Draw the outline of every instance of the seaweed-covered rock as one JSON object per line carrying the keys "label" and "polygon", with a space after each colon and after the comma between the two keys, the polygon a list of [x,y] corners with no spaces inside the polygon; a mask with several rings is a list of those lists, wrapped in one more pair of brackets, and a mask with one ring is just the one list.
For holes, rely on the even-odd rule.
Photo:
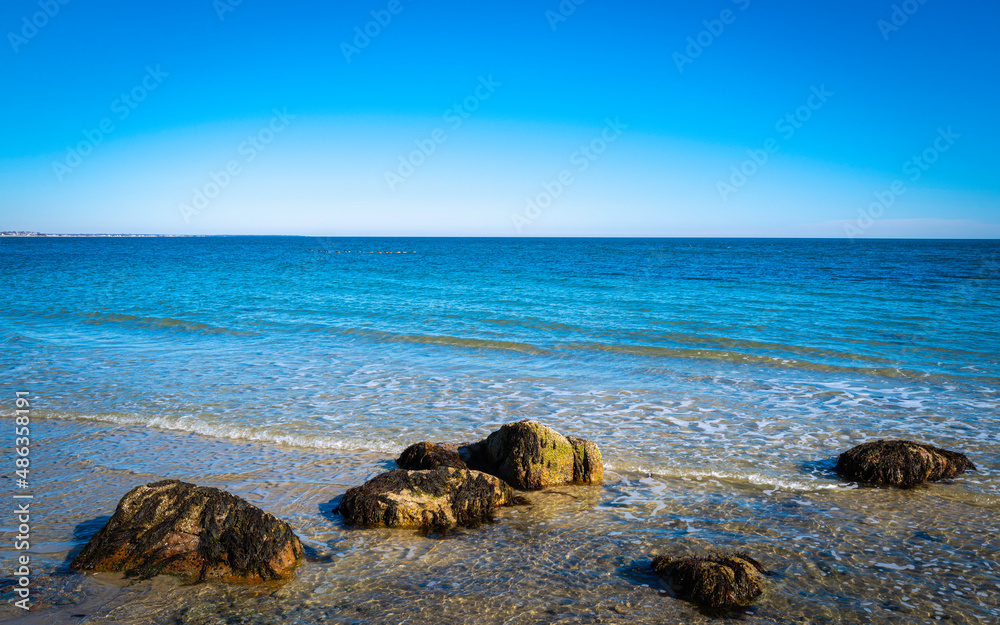
{"label": "seaweed-covered rock", "polygon": [[652,570],[668,582],[678,597],[692,602],[709,611],[724,612],[748,606],[764,592],[766,571],[760,563],[743,553],[730,554],[714,554],[700,557],[674,558],[667,556],[658,556],[652,560]]}
{"label": "seaweed-covered rock", "polygon": [[470,467],[484,471],[499,477],[516,488],[527,490],[537,490],[550,486],[572,483],[597,484],[603,479],[603,466],[600,452],[595,443],[582,439],[565,437],[554,430],[535,421],[525,420],[515,423],[507,424],[491,434],[484,441],[460,447],[459,452],[462,458]]}
{"label": "seaweed-covered rock", "polygon": [[970,470],[976,470],[975,465],[963,454],[928,445],[900,440],[880,440],[859,445],[840,455],[836,469],[838,473],[845,478],[868,484],[879,485],[890,485],[909,488],[924,482],[951,478]]}
{"label": "seaweed-covered rock", "polygon": [[410,470],[428,470],[444,466],[459,469],[465,469],[469,468],[461,458],[457,447],[441,443],[419,442],[405,449],[396,461],[399,468]]}
{"label": "seaweed-covered rock", "polygon": [[216,488],[202,487],[174,480],[166,480],[134,488],[121,499],[114,514],[103,528],[97,532],[71,564],[73,568],[86,571],[122,572],[129,578],[147,579],[160,574],[176,575],[192,582],[204,581],[251,582],[288,578],[305,551],[289,525],[236,496]]}
{"label": "seaweed-covered rock", "polygon": [[597,484],[602,482],[604,469],[601,453],[595,442],[571,436],[566,436],[574,451],[574,482],[584,484]]}
{"label": "seaweed-covered rock", "polygon": [[443,530],[457,526],[475,527],[491,520],[497,508],[515,504],[513,489],[498,478],[478,471],[458,469],[443,466],[430,470],[412,471],[397,469],[376,476],[361,486],[349,489],[337,508],[348,525],[370,527],[417,528],[427,530]]}
{"label": "seaweed-covered rock", "polygon": [[537,490],[549,486],[573,482],[575,461],[574,448],[566,438],[554,430],[537,422],[527,420],[505,425],[486,438],[486,449],[492,465],[494,474],[515,487],[527,490]]}

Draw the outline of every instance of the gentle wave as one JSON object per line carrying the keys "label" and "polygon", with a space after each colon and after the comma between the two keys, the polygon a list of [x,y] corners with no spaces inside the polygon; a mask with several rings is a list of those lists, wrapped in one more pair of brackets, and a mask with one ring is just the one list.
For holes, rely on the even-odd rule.
{"label": "gentle wave", "polygon": [[[857,367],[820,363],[799,359],[782,358],[775,356],[751,354],[729,350],[724,351],[704,349],[691,349],[662,347],[643,345],[613,345],[598,343],[572,344],[559,346],[564,349],[593,351],[627,355],[705,360],[715,360],[741,364],[755,364],[779,368],[831,373],[845,373],[899,379],[921,380],[935,377],[946,378],[956,377],[901,368],[885,367]],[[998,378],[976,378],[988,382],[1000,382]]]}
{"label": "gentle wave", "polygon": [[471,338],[443,335],[418,335],[397,333],[368,329],[326,327],[328,326],[314,326],[313,331],[326,331],[345,336],[359,336],[376,342],[391,343],[405,343],[431,345],[443,345],[464,348],[489,350],[510,351],[533,355],[550,355],[554,352],[528,343]]}
{"label": "gentle wave", "polygon": [[34,419],[46,418],[53,419],[94,421],[118,425],[151,427],[166,430],[188,432],[214,438],[263,442],[299,447],[345,451],[377,451],[398,455],[405,447],[396,445],[383,441],[361,439],[339,438],[307,433],[295,434],[279,431],[266,427],[241,426],[230,424],[213,424],[203,420],[186,417],[149,416],[121,413],[47,413],[40,411],[32,415]]}
{"label": "gentle wave", "polygon": [[604,461],[605,469],[609,471],[645,474],[649,476],[664,479],[694,479],[698,480],[715,479],[731,483],[746,484],[762,487],[770,487],[776,490],[798,491],[807,492],[830,490],[848,490],[856,488],[855,484],[836,482],[810,481],[794,480],[761,473],[741,473],[729,471],[705,470],[694,469],[690,470],[677,469],[667,470],[661,467],[646,467],[642,465],[625,463],[619,463]]}
{"label": "gentle wave", "polygon": [[142,317],[134,315],[111,313],[85,313],[83,316],[85,321],[94,325],[113,324],[135,327],[175,329],[190,332],[219,335],[250,336],[255,333],[238,331],[227,328],[166,317]]}
{"label": "gentle wave", "polygon": [[885,364],[892,364],[892,360],[886,358],[833,349],[781,343],[754,341],[721,336],[678,333],[657,334],[646,332],[612,332],[607,334],[616,338],[620,336],[635,340],[638,344],[653,343],[675,343],[731,350],[755,350],[797,354],[801,355]]}

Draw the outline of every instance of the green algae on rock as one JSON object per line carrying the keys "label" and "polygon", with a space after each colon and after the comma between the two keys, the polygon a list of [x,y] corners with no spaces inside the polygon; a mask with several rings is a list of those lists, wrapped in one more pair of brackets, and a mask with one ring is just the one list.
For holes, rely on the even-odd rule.
{"label": "green algae on rock", "polygon": [[348,490],[338,507],[347,525],[369,527],[416,528],[426,530],[444,530],[455,527],[475,527],[492,520],[497,508],[516,504],[512,488],[498,478],[478,471],[442,466],[434,469],[410,471],[399,469],[377,475],[363,485]]}
{"label": "green algae on rock", "polygon": [[764,576],[767,572],[761,564],[744,553],[728,554],[715,554],[697,557],[675,558],[660,556],[653,559],[651,566],[654,572],[666,580],[678,597],[692,602],[709,611],[726,612],[749,606],[763,593],[765,586]]}
{"label": "green algae on rock", "polygon": [[910,488],[924,482],[952,478],[969,470],[976,470],[975,465],[963,454],[928,445],[901,440],[880,440],[859,445],[840,455],[836,469],[842,477],[870,485],[887,485]]}
{"label": "green algae on rock", "polygon": [[601,452],[595,443],[591,441],[567,435],[567,439],[574,448],[574,483],[587,484],[597,484],[602,482],[604,472]]}
{"label": "green algae on rock", "polygon": [[187,581],[259,582],[288,578],[304,554],[304,549],[288,524],[232,494],[215,488],[198,486],[175,480],[166,480],[135,487],[121,499],[114,514],[102,529],[97,532],[71,564],[73,568],[84,571],[121,572],[128,578],[148,579],[160,574],[176,575]]}
{"label": "green algae on rock", "polygon": [[572,483],[597,484],[603,480],[603,466],[600,452],[595,443],[582,439],[566,437],[536,421],[524,420],[516,423],[506,424],[483,441],[458,448],[462,458],[472,467],[499,477],[516,488],[526,490],[539,490],[546,487]]}
{"label": "green algae on rock", "polygon": [[563,435],[536,421],[525,420],[505,425],[482,441],[456,446],[439,443],[423,442],[412,445],[402,452],[396,462],[401,469],[422,470],[446,467],[477,470],[498,477],[517,489],[528,490],[539,490],[546,487],[573,483],[580,484],[600,484],[603,479],[603,466],[601,452],[595,443],[584,439]]}

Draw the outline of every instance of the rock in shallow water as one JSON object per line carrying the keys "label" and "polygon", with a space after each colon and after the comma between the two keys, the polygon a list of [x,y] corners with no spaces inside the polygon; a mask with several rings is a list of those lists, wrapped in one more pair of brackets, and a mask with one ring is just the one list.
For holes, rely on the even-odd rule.
{"label": "rock in shallow water", "polygon": [[411,471],[400,469],[378,475],[361,486],[349,489],[338,507],[347,525],[369,527],[418,528],[428,530],[444,530],[454,527],[475,527],[491,520],[497,508],[515,504],[512,488],[496,477],[477,471],[441,466],[436,469]]}
{"label": "rock in shallow water", "polygon": [[166,480],[134,488],[120,501],[114,514],[104,527],[95,534],[70,566],[85,571],[121,572],[131,578],[147,579],[160,574],[176,575],[190,581],[258,582],[289,577],[304,553],[301,543],[287,524],[238,497],[216,488],[202,487],[174,480]]}
{"label": "rock in shallow water", "polygon": [[677,558],[658,556],[652,562],[652,570],[668,582],[678,597],[688,600],[708,610],[723,612],[747,607],[764,592],[766,571],[760,563],[742,552],[733,555],[717,554],[699,557]]}
{"label": "rock in shallow water", "polygon": [[515,488],[526,490],[538,490],[546,487],[572,483],[583,484],[599,484],[603,479],[602,454],[595,443],[571,436],[567,437],[536,421],[525,420],[505,425],[484,440],[456,447],[440,443],[421,442],[408,447],[395,462],[401,469],[420,470],[448,467],[481,471],[500,478]]}
{"label": "rock in shallow water", "polygon": [[469,468],[461,458],[457,447],[441,443],[422,442],[412,445],[404,450],[396,461],[399,468],[410,470],[425,470],[434,469],[442,466],[465,470]]}
{"label": "rock in shallow water", "polygon": [[459,448],[467,464],[497,476],[516,488],[527,490],[539,490],[546,487],[572,483],[595,484],[603,480],[603,466],[600,452],[594,443],[582,439],[565,437],[554,430],[535,421],[525,420],[505,425],[481,442]]}
{"label": "rock in shallow water", "polygon": [[975,465],[963,454],[923,444],[900,440],[880,440],[856,446],[840,455],[836,469],[842,477],[867,484],[896,486],[907,488],[915,486],[925,481],[935,481],[954,477],[968,470],[976,470]]}

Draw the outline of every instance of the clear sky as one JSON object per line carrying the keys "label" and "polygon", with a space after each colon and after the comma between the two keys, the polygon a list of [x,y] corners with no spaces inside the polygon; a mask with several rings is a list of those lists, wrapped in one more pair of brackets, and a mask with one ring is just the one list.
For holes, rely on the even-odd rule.
{"label": "clear sky", "polygon": [[222,234],[557,236],[709,236],[1000,237],[1000,39],[996,36],[1000,4],[957,0],[804,2],[787,0],[715,0],[710,2],[369,0],[354,2],[195,0],[150,1],[8,0],[0,9],[3,138],[0,142],[0,230]]}

